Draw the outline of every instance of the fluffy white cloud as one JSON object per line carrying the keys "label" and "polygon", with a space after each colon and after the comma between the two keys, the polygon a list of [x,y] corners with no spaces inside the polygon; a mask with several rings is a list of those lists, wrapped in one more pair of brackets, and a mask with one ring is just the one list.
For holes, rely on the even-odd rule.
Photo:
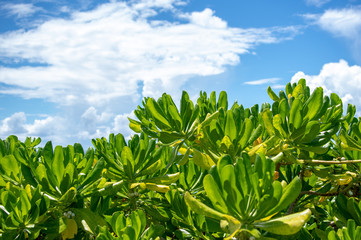
{"label": "fluffy white cloud", "polygon": [[[1,93],[16,94],[26,98],[41,98],[61,104],[72,104],[80,99],[95,105],[95,99],[107,101],[120,96],[131,96],[137,93],[137,81],[144,81],[143,95],[159,95],[165,91],[176,91],[192,76],[199,75],[203,76],[222,73],[227,65],[239,64],[239,54],[247,53],[249,49],[260,43],[273,43],[279,41],[277,34],[285,29],[241,29],[227,27],[226,22],[215,16],[213,11],[209,9],[199,12],[179,14],[182,19],[188,19],[187,23],[180,23],[147,19],[148,14],[144,17],[143,12],[147,10],[170,9],[175,1],[157,1],[142,1],[135,4],[116,2],[104,4],[91,11],[85,12],[74,12],[69,19],[52,19],[31,30],[12,32],[0,35],[0,54],[3,60],[24,63],[38,64],[39,66],[25,66],[18,68],[0,67],[0,82],[14,87],[0,89]],[[296,30],[288,29],[285,35],[289,35]],[[158,12],[152,12],[153,16]]]}
{"label": "fluffy white cloud", "polygon": [[42,118],[33,120],[32,122],[28,121],[28,116],[23,112],[17,112],[6,118],[0,121],[0,138],[4,139],[10,135],[15,135],[23,140],[27,137],[36,137],[41,136],[46,141],[53,140],[59,144],[67,144],[64,140],[67,138],[66,134],[61,134],[66,132],[64,128],[65,119],[58,117],[46,116]]}
{"label": "fluffy white cloud", "polygon": [[340,60],[339,62],[329,63],[325,64],[318,75],[308,75],[302,72],[296,73],[292,78],[292,82],[296,82],[302,78],[306,79],[307,83],[311,89],[315,89],[316,87],[320,86],[324,88],[324,93],[329,94],[332,92],[336,93],[342,98],[345,103],[350,103],[356,105],[359,110],[361,107],[361,67],[357,65],[351,66],[344,60]]}
{"label": "fluffy white cloud", "polygon": [[[316,21],[323,29],[332,33],[336,35],[352,39],[360,37],[361,31],[361,8],[349,8],[347,9],[333,9],[325,11],[322,15],[319,15]],[[361,39],[356,39],[359,40]]]}
{"label": "fluffy white cloud", "polygon": [[[62,127],[62,131],[51,132],[52,138],[72,139],[70,143],[79,139],[88,139],[93,137],[106,136],[110,131],[125,130],[119,125],[127,122],[125,112],[129,112],[135,107],[141,96],[160,96],[164,91],[176,96],[180,95],[180,90],[191,77],[215,75],[224,72],[227,66],[239,64],[241,54],[246,54],[260,44],[276,43],[291,38],[298,32],[297,28],[291,27],[257,28],[245,29],[229,27],[224,20],[216,16],[214,10],[208,9],[198,12],[182,12],[178,6],[185,5],[185,1],[175,0],[137,0],[133,1],[113,1],[100,5],[93,10],[83,11],[72,11],[69,7],[64,10],[69,11],[69,17],[49,19],[28,30],[21,30],[0,34],[0,93],[15,95],[27,99],[40,98],[54,103],[63,111],[50,119],[40,119],[31,123],[20,121],[25,127],[21,128],[21,124],[15,125],[25,134],[46,133],[45,128],[51,123]],[[172,14],[172,18],[165,18],[160,14]],[[3,120],[3,128],[10,129]],[[170,21],[173,17],[179,21]],[[1,67],[1,62],[7,63]]]}

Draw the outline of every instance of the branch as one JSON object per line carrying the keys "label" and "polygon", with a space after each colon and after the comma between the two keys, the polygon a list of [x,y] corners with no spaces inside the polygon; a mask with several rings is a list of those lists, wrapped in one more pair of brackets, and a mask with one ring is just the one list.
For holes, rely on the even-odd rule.
{"label": "branch", "polygon": [[321,193],[314,191],[302,191],[301,190],[300,195],[310,195],[325,196],[336,196],[340,194],[340,193],[344,193],[344,191],[336,192]]}
{"label": "branch", "polygon": [[361,163],[361,160],[300,160],[300,159],[296,161],[301,164],[308,164],[312,165],[323,164],[329,165],[336,164],[350,164]]}

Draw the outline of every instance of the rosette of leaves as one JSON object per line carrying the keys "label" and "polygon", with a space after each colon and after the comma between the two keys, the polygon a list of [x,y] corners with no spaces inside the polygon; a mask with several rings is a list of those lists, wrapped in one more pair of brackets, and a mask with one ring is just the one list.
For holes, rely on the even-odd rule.
{"label": "rosette of leaves", "polygon": [[127,217],[123,212],[114,212],[108,220],[112,230],[113,234],[106,228],[102,228],[99,234],[96,239],[99,240],[111,240],[122,239],[126,240],[151,239],[161,239],[158,237],[161,237],[165,231],[164,226],[151,224],[147,226],[147,221],[146,216],[144,212],[140,210],[132,211]]}
{"label": "rosette of leaves", "polygon": [[[218,220],[207,216],[208,215],[199,214],[195,212],[187,205],[186,200],[184,196],[184,192],[176,189],[172,189],[171,191],[167,192],[165,196],[170,205],[171,217],[171,223],[174,228],[171,237],[178,239],[187,239],[191,238],[200,239],[214,239],[219,238],[224,236]],[[200,192],[196,196],[202,197]]]}
{"label": "rosette of leaves", "polygon": [[266,109],[261,113],[263,124],[269,136],[277,136],[279,141],[273,145],[273,149],[268,151],[267,155],[275,155],[281,152],[285,153],[283,156],[276,159],[291,162],[296,160],[290,156],[289,152],[299,151],[297,153],[301,158],[308,159],[311,157],[326,154],[332,145],[331,138],[339,131],[342,121],[346,118],[342,118],[343,110],[342,101],[336,94],[332,93],[329,97],[323,95],[323,89],[320,87],[316,88],[311,94],[305,80],[301,79],[298,83],[286,84],[286,94],[281,90],[278,96],[274,93],[270,87],[267,89],[269,95],[274,102],[271,108]]}
{"label": "rosette of leaves", "polygon": [[42,230],[47,219],[46,215],[49,205],[49,200],[41,194],[40,187],[32,188],[28,185],[24,188],[17,187],[9,183],[8,183],[6,187],[0,191],[0,237],[5,240],[16,239],[38,239],[41,230]]}
{"label": "rosette of leaves", "polygon": [[219,95],[218,101],[216,101],[216,96],[215,92],[211,92],[209,99],[206,94],[201,92],[200,96],[197,101],[200,109],[200,119],[206,119],[207,114],[213,114],[218,112],[217,117],[211,120],[209,124],[205,125],[199,129],[199,138],[196,142],[199,148],[210,156],[216,161],[224,154],[230,155],[235,160],[243,150],[250,146],[262,135],[263,129],[259,124],[258,118],[259,114],[259,108],[257,104],[250,109],[248,108],[244,109],[244,107],[235,102],[229,110],[228,107],[227,92],[222,91]]}
{"label": "rosette of leaves", "polygon": [[330,240],[345,240],[360,239],[361,237],[361,226],[357,225],[356,224],[354,220],[350,219],[347,222],[346,226],[343,227],[338,229],[337,232],[330,227],[326,230],[327,238],[325,237],[321,240],[325,239]]}
{"label": "rosette of leaves", "polygon": [[184,195],[186,202],[192,211],[205,216],[216,219],[220,221],[220,225],[224,232],[228,233],[228,239],[235,237],[239,239],[248,239],[249,237],[262,238],[260,229],[279,235],[289,235],[297,233],[311,216],[311,211],[307,209],[301,212],[275,218],[272,217],[288,207],[298,196],[301,190],[301,181],[297,176],[287,185],[278,181],[273,181],[273,175],[275,168],[273,161],[264,157],[263,155],[257,155],[254,166],[252,165],[247,154],[243,154],[234,165],[229,155],[223,156],[219,161],[216,166],[212,167],[209,172],[205,177],[203,181],[204,188],[207,196],[213,205],[209,206],[197,199],[187,192]]}
{"label": "rosette of leaves", "polygon": [[[87,234],[94,234],[96,226],[91,222],[95,219],[99,219],[99,224],[103,223],[100,216],[84,208],[85,203],[89,200],[83,196],[90,190],[98,192],[98,187],[101,180],[101,176],[104,166],[104,160],[98,160],[94,159],[94,151],[90,149],[84,154],[83,147],[79,144],[70,145],[65,148],[57,145],[54,150],[51,142],[46,143],[44,147],[35,152],[34,147],[36,141],[17,142],[11,137],[9,147],[15,144],[15,148],[10,155],[6,155],[1,158],[2,163],[0,169],[3,181],[10,186],[18,187],[23,189],[27,186],[38,189],[48,202],[46,214],[41,218],[46,219],[46,224],[42,224],[43,232],[51,233],[54,237],[60,235],[65,231],[70,228],[74,229],[74,232],[82,231]],[[77,211],[72,222],[63,215],[70,211],[72,212]]]}
{"label": "rosette of leaves", "polygon": [[1,161],[0,170],[0,187],[4,187],[8,181],[15,185],[24,187],[28,184],[36,185],[32,177],[31,170],[28,165],[27,160],[28,159],[36,157],[38,154],[35,148],[42,140],[38,138],[31,140],[31,138],[26,138],[25,143],[19,141],[17,137],[12,135],[7,138],[8,139],[2,140],[0,138],[0,163]]}
{"label": "rosette of leaves", "polygon": [[152,137],[157,138],[164,144],[174,144],[180,141],[184,141],[194,136],[196,124],[195,123],[199,116],[199,109],[198,105],[194,105],[192,101],[189,99],[189,95],[184,91],[182,95],[179,111],[170,95],[164,93],[157,101],[152,98],[146,98],[142,101],[143,107],[139,106],[134,112],[139,121],[129,119],[130,123],[130,128],[139,133],[142,131]]}
{"label": "rosette of leaves", "polygon": [[[105,138],[101,139],[93,140],[93,143],[96,148],[97,155],[106,161],[106,171],[103,175],[109,180],[105,183],[104,192],[91,196],[114,196],[115,199],[119,199],[118,204],[127,210],[137,210],[138,204],[145,203],[141,206],[144,208],[147,203],[146,199],[151,198],[152,192],[160,193],[162,194],[170,190],[170,185],[178,181],[180,174],[177,168],[165,168],[173,151],[170,147],[163,146],[159,147],[155,140],[151,140],[146,134],[135,135],[126,143],[122,134],[115,135],[111,134],[109,137],[109,143]],[[121,186],[114,192],[112,188],[107,191],[107,185],[110,182],[122,182]],[[156,204],[150,204],[150,210],[154,209]]]}

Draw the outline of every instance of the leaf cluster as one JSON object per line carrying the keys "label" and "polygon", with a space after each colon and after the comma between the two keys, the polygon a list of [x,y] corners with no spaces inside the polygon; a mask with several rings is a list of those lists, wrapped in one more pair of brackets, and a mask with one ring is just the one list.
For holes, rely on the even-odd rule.
{"label": "leaf cluster", "polygon": [[169,94],[164,94],[159,99],[145,98],[134,112],[137,119],[129,119],[129,127],[136,133],[127,141],[121,133],[92,140],[93,147],[85,151],[80,144],[53,147],[51,141],[39,148],[40,138],[28,138],[22,142],[15,135],[0,141],[0,234],[2,239],[215,239],[357,239],[361,237],[360,171],[361,167],[361,119],[355,117],[356,108],[349,104],[345,110],[342,101],[336,94],[324,95],[322,87],[311,90],[302,78],[298,83],[289,83],[277,94],[269,87],[267,92],[273,102],[246,108],[236,102],[229,105],[226,92],[208,94],[201,92],[196,102],[192,102],[185,91],[177,106]]}

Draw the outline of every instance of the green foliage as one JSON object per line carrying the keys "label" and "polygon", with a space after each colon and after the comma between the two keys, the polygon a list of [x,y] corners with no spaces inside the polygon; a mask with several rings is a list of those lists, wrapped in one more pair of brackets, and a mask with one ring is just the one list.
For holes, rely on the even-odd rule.
{"label": "green foliage", "polygon": [[297,83],[289,83],[277,94],[269,87],[267,92],[273,102],[246,108],[236,102],[230,105],[226,92],[222,91],[218,96],[213,91],[209,96],[202,91],[194,104],[184,91],[178,106],[169,95],[164,93],[159,99],[145,98],[135,111],[136,119],[129,119],[129,125],[136,133],[127,142],[122,134],[110,134],[108,138],[92,139],[93,147],[85,151],[80,144],[53,147],[51,141],[39,148],[40,138],[27,138],[22,142],[15,135],[0,141],[0,235],[3,239],[210,239],[359,239],[361,235],[360,173],[361,169],[361,118],[355,118],[356,108],[350,104],[344,110],[342,101],[335,93],[325,96],[321,86],[311,91],[303,78]]}

